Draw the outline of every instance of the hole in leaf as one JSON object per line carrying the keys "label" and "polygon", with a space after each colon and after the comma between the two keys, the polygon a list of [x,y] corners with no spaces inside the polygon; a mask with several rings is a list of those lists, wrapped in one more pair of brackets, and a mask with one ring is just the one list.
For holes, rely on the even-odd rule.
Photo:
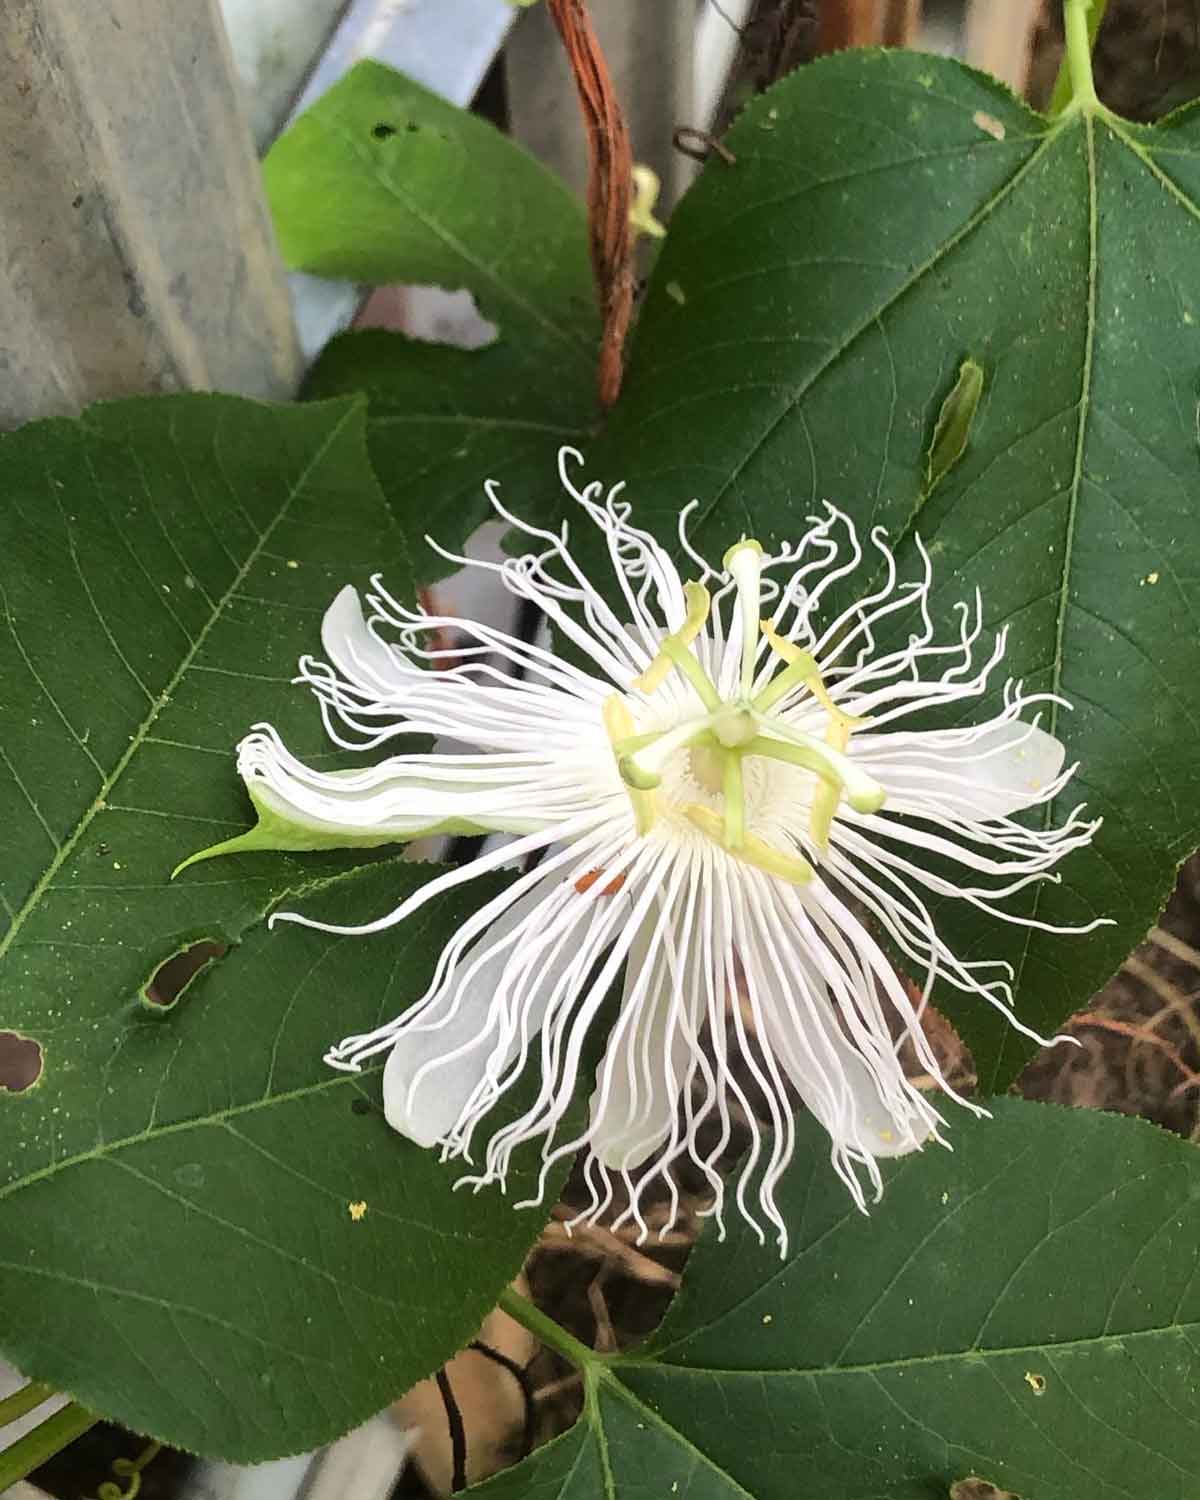
{"label": "hole in leaf", "polygon": [[43,1068],[43,1055],[41,1045],[36,1041],[12,1031],[0,1031],[0,1089],[12,1093],[21,1093],[32,1087],[40,1078]]}
{"label": "hole in leaf", "polygon": [[373,138],[377,140],[384,140],[396,135],[396,128],[386,122],[379,122],[372,127],[371,133]]}
{"label": "hole in leaf", "polygon": [[950,1489],[950,1500],[1018,1500],[1017,1496],[1006,1490],[1002,1490],[988,1481],[978,1477],[973,1476],[956,1482]]}
{"label": "hole in leaf", "polygon": [[142,990],[143,1001],[156,1009],[169,1009],[203,970],[227,953],[229,945],[206,937],[171,955],[157,968]]}

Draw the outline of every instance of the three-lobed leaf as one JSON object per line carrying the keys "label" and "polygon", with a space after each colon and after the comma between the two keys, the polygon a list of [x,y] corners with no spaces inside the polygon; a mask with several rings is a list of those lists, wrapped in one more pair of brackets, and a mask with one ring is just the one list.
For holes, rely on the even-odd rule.
{"label": "three-lobed leaf", "polygon": [[481,313],[498,327],[495,341],[471,352],[371,329],[333,340],[310,374],[307,394],[320,397],[365,390],[371,399],[370,448],[377,472],[424,582],[447,571],[448,565],[420,543],[428,531],[444,546],[458,546],[488,513],[481,485],[490,476],[505,484],[507,497],[529,514],[549,513],[557,499],[553,460],[560,444],[584,442],[595,416],[595,352],[599,333],[582,205],[551,173],[485,121],[446,102],[384,65],[365,60],[319,100],[271,149],[264,166],[269,201],[286,260],[296,269],[376,283],[432,284],[471,291]]}
{"label": "three-lobed leaf", "polygon": [[[15,1364],[131,1427],[198,1451],[251,1461],[309,1447],[345,1431],[422,1377],[471,1336],[540,1225],[500,1196],[454,1193],[455,1172],[388,1130],[377,1107],[377,1079],[334,1073],[321,1060],[329,1043],[397,1013],[422,992],[440,948],[470,909],[466,898],[432,903],[394,931],[354,941],[262,922],[280,900],[331,923],[363,922],[394,908],[428,873],[395,859],[347,874],[350,855],[245,855],[169,875],[185,854],[246,826],[250,808],[234,770],[233,745],[256,719],[273,720],[299,755],[330,765],[330,749],[309,694],[289,682],[301,653],[320,650],[321,609],[340,587],[385,567],[394,588],[412,590],[406,555],[367,462],[362,401],[275,408],[217,396],[183,396],[97,406],[77,421],[41,422],[0,440],[0,677],[6,688],[0,757],[0,903],[0,1047],[22,1037],[40,1048],[40,1075],[30,1087],[0,1091],[0,1345]],[[230,950],[166,1009],[144,991],[163,960],[205,938]]]}
{"label": "three-lobed leaf", "polygon": [[[1009,629],[1008,672],[1074,705],[1045,707],[1043,719],[1081,769],[1046,817],[1061,821],[1080,800],[1105,819],[1092,847],[1065,861],[1062,883],[1028,890],[1011,905],[1052,929],[1107,918],[1113,923],[1082,938],[1003,925],[954,900],[936,912],[944,936],[965,957],[1008,960],[1023,1019],[1048,1035],[1103,982],[1154,921],[1180,860],[1197,844],[1200,761],[1187,751],[1200,721],[1200,676],[1195,670],[1200,522],[1195,380],[1200,357],[1200,129],[1189,110],[1150,130],[1085,110],[1048,124],[996,83],[953,62],[907,53],[855,52],[808,67],[748,106],[727,139],[734,161],[714,160],[675,214],[645,306],[622,400],[594,460],[608,479],[626,478],[638,519],[672,539],[680,504],[698,496],[693,539],[714,559],[744,531],[768,543],[797,536],[824,500],[849,511],[863,533],[884,525],[910,567],[917,532],[933,556],[935,618],[952,632],[954,604],[982,588],[987,627]],[[974,1050],[985,1090],[1005,1086],[1031,1048],[989,1007],[944,987],[938,1000]],[[973,365],[969,410],[950,412],[966,444],[945,449],[947,394]]]}
{"label": "three-lobed leaf", "polygon": [[820,1131],[809,1123],[778,1197],[793,1238],[783,1262],[736,1218],[723,1245],[709,1232],[691,1257],[684,1285],[662,1327],[641,1353],[587,1362],[585,1414],[576,1427],[518,1468],[479,1488],[480,1500],[633,1500],[650,1494],[700,1500],[885,1500],[932,1500],[974,1472],[1029,1500],[1190,1500],[1200,1486],[1196,1391],[1200,1376],[1200,1286],[1193,1251],[1200,1228],[1200,1158],[1193,1147],[1151,1126],[1109,1115],[1002,1100],[993,1105],[995,1119],[956,1123],[953,1154],[934,1148],[889,1166],[886,1194],[868,1218],[856,1212],[829,1166]]}

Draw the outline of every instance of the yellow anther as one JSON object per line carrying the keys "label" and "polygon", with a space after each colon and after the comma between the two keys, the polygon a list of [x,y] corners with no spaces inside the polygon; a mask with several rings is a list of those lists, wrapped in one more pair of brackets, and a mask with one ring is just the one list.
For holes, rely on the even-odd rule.
{"label": "yellow anther", "polygon": [[759,627],[773,650],[789,665],[802,663],[807,664],[811,673],[816,674],[818,670],[815,658],[796,644],[779,635],[770,619],[761,619]]}
{"label": "yellow anther", "polygon": [[789,883],[801,885],[812,879],[814,871],[807,861],[799,857],[786,855],[753,834],[744,833],[739,847],[731,848],[727,840],[724,820],[716,811],[700,804],[685,804],[681,810],[692,823],[733,857]]}
{"label": "yellow anther", "polygon": [[708,590],[700,583],[692,581],[685,584],[686,618],[680,629],[668,636],[645,671],[633,679],[632,686],[647,694],[653,693],[663,684],[673,667],[681,665],[680,653],[689,650],[692,643],[702,631],[709,617],[711,602]]}
{"label": "yellow anther", "polygon": [[[769,620],[762,620],[761,629],[773,650],[788,664],[784,671],[766,687],[754,705],[763,712],[797,686],[803,685],[827,712],[825,743],[838,754],[846,752],[852,733],[864,723],[862,719],[845,713],[836,706],[826,688],[815,660],[808,652],[779,635]],[[810,819],[810,832],[818,848],[827,850],[833,821],[843,790],[822,780],[814,790]]]}
{"label": "yellow anther", "polygon": [[[629,707],[620,694],[613,693],[605,702],[602,710],[605,727],[616,758],[620,762],[618,746],[634,737],[635,725]],[[635,790],[627,785],[627,790],[634,813],[638,835],[643,835],[649,831],[657,815],[655,792]]]}
{"label": "yellow anther", "polygon": [[833,821],[840,799],[840,791],[831,787],[826,783],[820,782],[814,791],[810,813],[810,833],[816,846],[823,852],[827,850]]}
{"label": "yellow anther", "polygon": [[844,751],[854,730],[862,725],[863,720],[845,713],[834,704],[825,686],[816,661],[811,654],[779,635],[769,620],[761,620],[760,627],[771,647],[788,665],[786,671],[768,685],[754,705],[761,713],[797,685],[802,683],[827,712],[830,720],[825,741],[834,749]]}

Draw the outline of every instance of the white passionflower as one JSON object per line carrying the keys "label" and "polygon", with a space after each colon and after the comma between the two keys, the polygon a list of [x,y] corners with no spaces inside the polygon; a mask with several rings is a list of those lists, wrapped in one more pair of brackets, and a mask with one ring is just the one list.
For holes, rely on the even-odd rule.
{"label": "white passionflower", "polygon": [[[999,707],[977,723],[921,729],[932,712],[982,697],[1005,652],[1005,631],[983,650],[980,602],[960,606],[957,638],[939,644],[927,609],[931,565],[921,546],[921,576],[902,582],[881,530],[863,548],[849,519],[830,507],[796,543],[770,555],[754,540],[735,543],[716,570],[694,551],[680,516],[680,548],[698,574],[687,584],[655,538],[632,526],[619,489],[575,488],[567,468],[581,456],[563,450],[562,483],[607,547],[613,578],[590,582],[561,536],[523,524],[487,489],[496,511],[540,550],[494,567],[511,593],[536,603],[572,650],[561,655],[488,626],[405,608],[375,579],[366,619],[354,589],[342,590],[323,619],[325,663],[301,662],[336,744],[369,752],[409,735],[448,738],[476,752],[399,754],[354,772],[321,773],[295,759],[267,725],[241,743],[239,766],[263,821],[240,847],[381,843],[442,831],[492,831],[516,837],[425,884],[397,908],[357,927],[331,927],[294,912],[282,918],[339,933],[375,933],[403,921],[440,893],[512,864],[522,872],[464,923],[445,947],[427,992],[394,1021],[332,1047],[327,1062],[352,1071],[384,1051],[385,1115],[408,1138],[477,1164],[471,1183],[504,1183],[514,1148],[541,1138],[545,1167],[586,1147],[591,1218],[606,1210],[619,1177],[636,1223],[647,1187],[686,1154],[708,1177],[718,1218],[725,1188],[715,1165],[729,1142],[733,1100],[751,1122],[752,1144],[736,1187],[738,1206],[755,1223],[746,1190],[755,1178],[760,1213],[787,1242],[773,1191],[794,1149],[789,1084],[830,1134],[833,1164],[859,1206],[882,1189],[877,1159],[916,1149],[943,1123],[935,1105],[904,1076],[897,1034],[947,1095],[979,1112],[946,1084],[919,1020],[935,980],[997,1008],[1021,1032],[1005,964],[958,958],[940,937],[929,906],[952,898],[1004,919],[1057,931],[1005,912],[1004,899],[1039,880],[1096,829],[1077,809],[1060,828],[1027,827],[1012,815],[1052,800],[1071,777],[1060,742],[1021,713],[1057,701],[1008,681]],[[564,1128],[589,1033],[623,967],[623,988],[581,1132]],[[533,1057],[540,1082],[533,1103],[477,1144],[481,1126]],[[925,985],[916,1004],[883,952],[886,940]],[[774,1128],[762,1133],[739,1080],[753,1079]],[[429,648],[439,627],[452,627],[471,644],[445,652]],[[900,617],[906,645],[877,649],[881,625],[895,641]]]}

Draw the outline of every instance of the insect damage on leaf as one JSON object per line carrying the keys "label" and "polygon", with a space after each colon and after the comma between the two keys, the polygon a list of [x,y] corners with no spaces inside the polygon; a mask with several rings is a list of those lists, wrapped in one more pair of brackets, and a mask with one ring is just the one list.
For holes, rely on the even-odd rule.
{"label": "insect damage on leaf", "polygon": [[984,370],[977,361],[969,357],[962,362],[956,383],[941,405],[928,455],[925,491],[927,497],[962,457],[969,442],[971,429],[984,385]]}
{"label": "insect damage on leaf", "polygon": [[171,954],[156,966],[141,992],[144,1003],[157,1011],[169,1010],[199,975],[229,950],[226,944],[215,938],[204,938],[193,941]]}
{"label": "insect damage on leaf", "polygon": [[949,1500],[1020,1500],[1020,1497],[1013,1492],[1002,1489],[986,1480],[973,1475],[956,1482],[950,1489]]}
{"label": "insect damage on leaf", "polygon": [[0,1034],[0,1090],[11,1093],[24,1093],[36,1083],[42,1074],[43,1064],[42,1046],[35,1040],[10,1030],[2,1030]]}

